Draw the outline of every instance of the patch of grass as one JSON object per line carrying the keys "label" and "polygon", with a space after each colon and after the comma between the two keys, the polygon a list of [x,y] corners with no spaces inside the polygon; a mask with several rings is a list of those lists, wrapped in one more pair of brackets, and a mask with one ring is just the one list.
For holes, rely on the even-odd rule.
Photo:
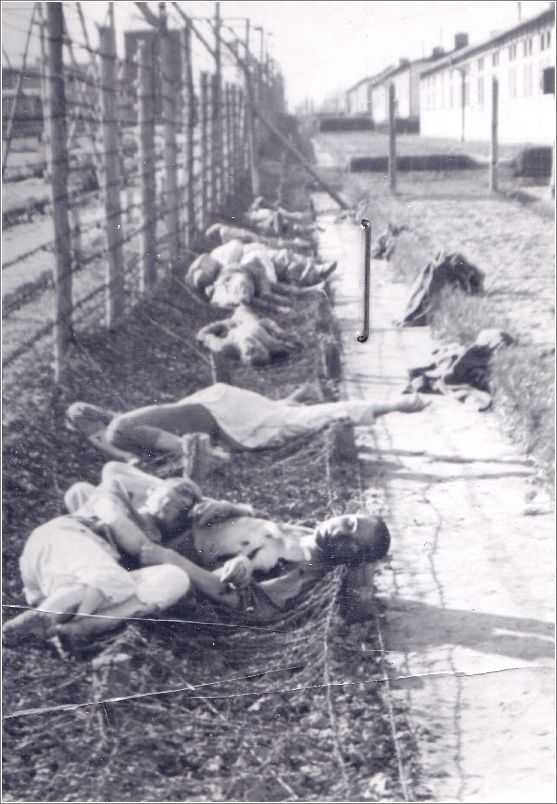
{"label": "patch of grass", "polygon": [[440,294],[437,300],[431,323],[433,333],[438,338],[446,342],[456,342],[466,346],[472,344],[481,330],[493,328],[508,331],[509,324],[507,320],[494,311],[488,295],[484,296],[472,296],[459,289],[445,288]]}
{"label": "patch of grass", "polygon": [[554,421],[555,399],[555,376],[553,360],[549,355],[540,354],[538,347],[515,345],[497,352],[491,362],[491,376],[497,405],[505,415],[515,436],[536,459],[539,464],[542,477],[550,486],[555,463]]}
{"label": "patch of grass", "polygon": [[[517,442],[534,457],[540,468],[540,476],[550,485],[555,463],[554,422],[555,392],[555,376],[552,356],[540,352],[539,347],[517,344],[498,350],[491,359],[490,386],[494,396],[496,409],[503,417],[509,431]],[[447,289],[440,294],[432,322],[432,328],[436,337],[445,342],[456,342],[466,346],[472,344],[482,329],[494,328],[514,334],[509,328],[509,323],[500,313],[494,312],[489,296],[470,296],[458,289]]]}

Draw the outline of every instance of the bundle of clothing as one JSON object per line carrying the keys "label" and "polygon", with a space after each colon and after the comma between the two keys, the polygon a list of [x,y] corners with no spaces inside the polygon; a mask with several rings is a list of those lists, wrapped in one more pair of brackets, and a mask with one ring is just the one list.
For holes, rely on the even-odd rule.
{"label": "bundle of clothing", "polygon": [[514,339],[508,333],[494,329],[481,330],[471,347],[453,343],[440,346],[432,351],[431,360],[428,364],[410,369],[408,392],[442,393],[473,404],[478,410],[485,410],[490,407],[492,400],[490,386],[490,361],[495,352],[513,343]]}
{"label": "bundle of clothing", "polygon": [[448,287],[457,288],[470,295],[480,295],[483,291],[484,274],[461,254],[440,252],[421,272],[411,291],[401,322],[401,326],[423,326],[430,323],[430,315],[435,308],[437,300],[441,291]]}

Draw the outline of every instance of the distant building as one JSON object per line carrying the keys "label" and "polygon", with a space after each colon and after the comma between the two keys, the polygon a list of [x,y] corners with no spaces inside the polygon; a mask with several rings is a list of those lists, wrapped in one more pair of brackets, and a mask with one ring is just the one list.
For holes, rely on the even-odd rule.
{"label": "distant building", "polygon": [[394,68],[390,66],[380,72],[372,76],[362,79],[346,91],[345,96],[345,103],[346,113],[352,115],[362,115],[374,118],[374,112],[372,100],[372,95],[374,88],[382,79],[384,75]]}
{"label": "distant building", "polygon": [[480,44],[464,48],[442,59],[421,74],[420,85],[420,103],[421,133],[425,135],[472,140],[489,140],[491,131],[491,95],[492,77],[499,81],[499,137],[502,142],[526,142],[552,144],[555,136],[555,48],[554,44],[555,10],[551,8],[494,35]]}
{"label": "distant building", "polygon": [[[420,78],[423,72],[429,69],[434,62],[444,56],[443,49],[435,48],[429,57],[411,61],[407,59],[401,59],[398,65],[383,72],[379,80],[375,81],[371,93],[371,104],[374,123],[380,128],[386,126],[388,121],[388,101],[389,85],[393,83],[396,101],[396,118],[397,130],[405,132],[416,132],[420,130]],[[455,48],[464,46],[467,42],[467,35],[461,34],[455,37]]]}

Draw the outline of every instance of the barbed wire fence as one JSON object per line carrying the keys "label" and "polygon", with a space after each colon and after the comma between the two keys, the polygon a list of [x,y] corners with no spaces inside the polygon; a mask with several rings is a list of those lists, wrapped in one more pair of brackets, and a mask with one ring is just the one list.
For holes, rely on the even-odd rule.
{"label": "barbed wire fence", "polygon": [[[254,103],[270,117],[285,108],[282,79],[274,61],[257,59],[250,51],[250,20],[222,20],[217,2],[215,17],[191,18],[179,3],[159,3],[156,15],[145,2],[136,4],[143,28],[117,32],[113,3],[107,3],[106,17],[101,25],[89,18],[87,6],[77,2],[34,3],[28,22],[25,50],[3,122],[4,237],[4,369],[52,337],[54,378],[60,379],[68,349],[78,329],[113,329],[160,280],[173,275],[198,253],[207,224],[223,217],[241,187],[258,190],[257,160],[258,140],[262,133],[246,100],[246,70],[250,77]],[[43,149],[26,163],[14,146],[21,135],[21,123],[33,98],[40,107],[33,121]],[[26,194],[19,179],[33,176],[39,183],[39,190]],[[39,67],[27,67],[30,44],[40,51]],[[36,79],[35,95],[21,85],[31,71]],[[22,22],[15,16],[6,24],[17,30]],[[118,52],[117,41],[123,42],[123,52]]]}

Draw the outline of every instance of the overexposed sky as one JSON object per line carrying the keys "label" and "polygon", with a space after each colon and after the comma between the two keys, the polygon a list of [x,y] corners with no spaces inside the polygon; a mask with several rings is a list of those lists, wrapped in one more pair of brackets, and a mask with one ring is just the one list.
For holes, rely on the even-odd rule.
{"label": "overexposed sky", "polygon": [[[434,0],[426,3],[415,0],[285,0],[221,0],[221,13],[224,18],[250,17],[253,26],[264,26],[269,51],[281,67],[285,77],[288,101],[291,109],[307,97],[318,103],[332,92],[345,89],[360,79],[404,58],[417,58],[430,53],[433,47],[441,45],[447,50],[452,48],[455,32],[469,33],[471,43],[486,39],[491,33],[519,22],[519,12],[524,20],[555,4],[542,0],[524,0],[520,3],[510,0]],[[6,64],[5,52],[12,63],[19,64],[24,47],[26,24],[32,4],[28,2],[2,2],[2,65]],[[114,5],[117,29],[144,27],[132,0],[117,0]],[[109,3],[96,0],[86,0],[81,4],[88,20],[92,41],[96,43],[95,22],[102,24]],[[211,16],[215,8],[212,0],[189,0],[180,4],[188,14],[201,17]],[[73,2],[65,4],[70,31],[79,23]],[[244,22],[231,19],[230,24],[243,35]],[[259,50],[259,32],[252,32],[253,51]],[[33,42],[32,60],[38,57],[38,42]],[[149,2],[149,6],[156,14],[158,2]],[[207,24],[200,23],[202,30],[209,31]],[[201,58],[202,47],[197,48]]]}

